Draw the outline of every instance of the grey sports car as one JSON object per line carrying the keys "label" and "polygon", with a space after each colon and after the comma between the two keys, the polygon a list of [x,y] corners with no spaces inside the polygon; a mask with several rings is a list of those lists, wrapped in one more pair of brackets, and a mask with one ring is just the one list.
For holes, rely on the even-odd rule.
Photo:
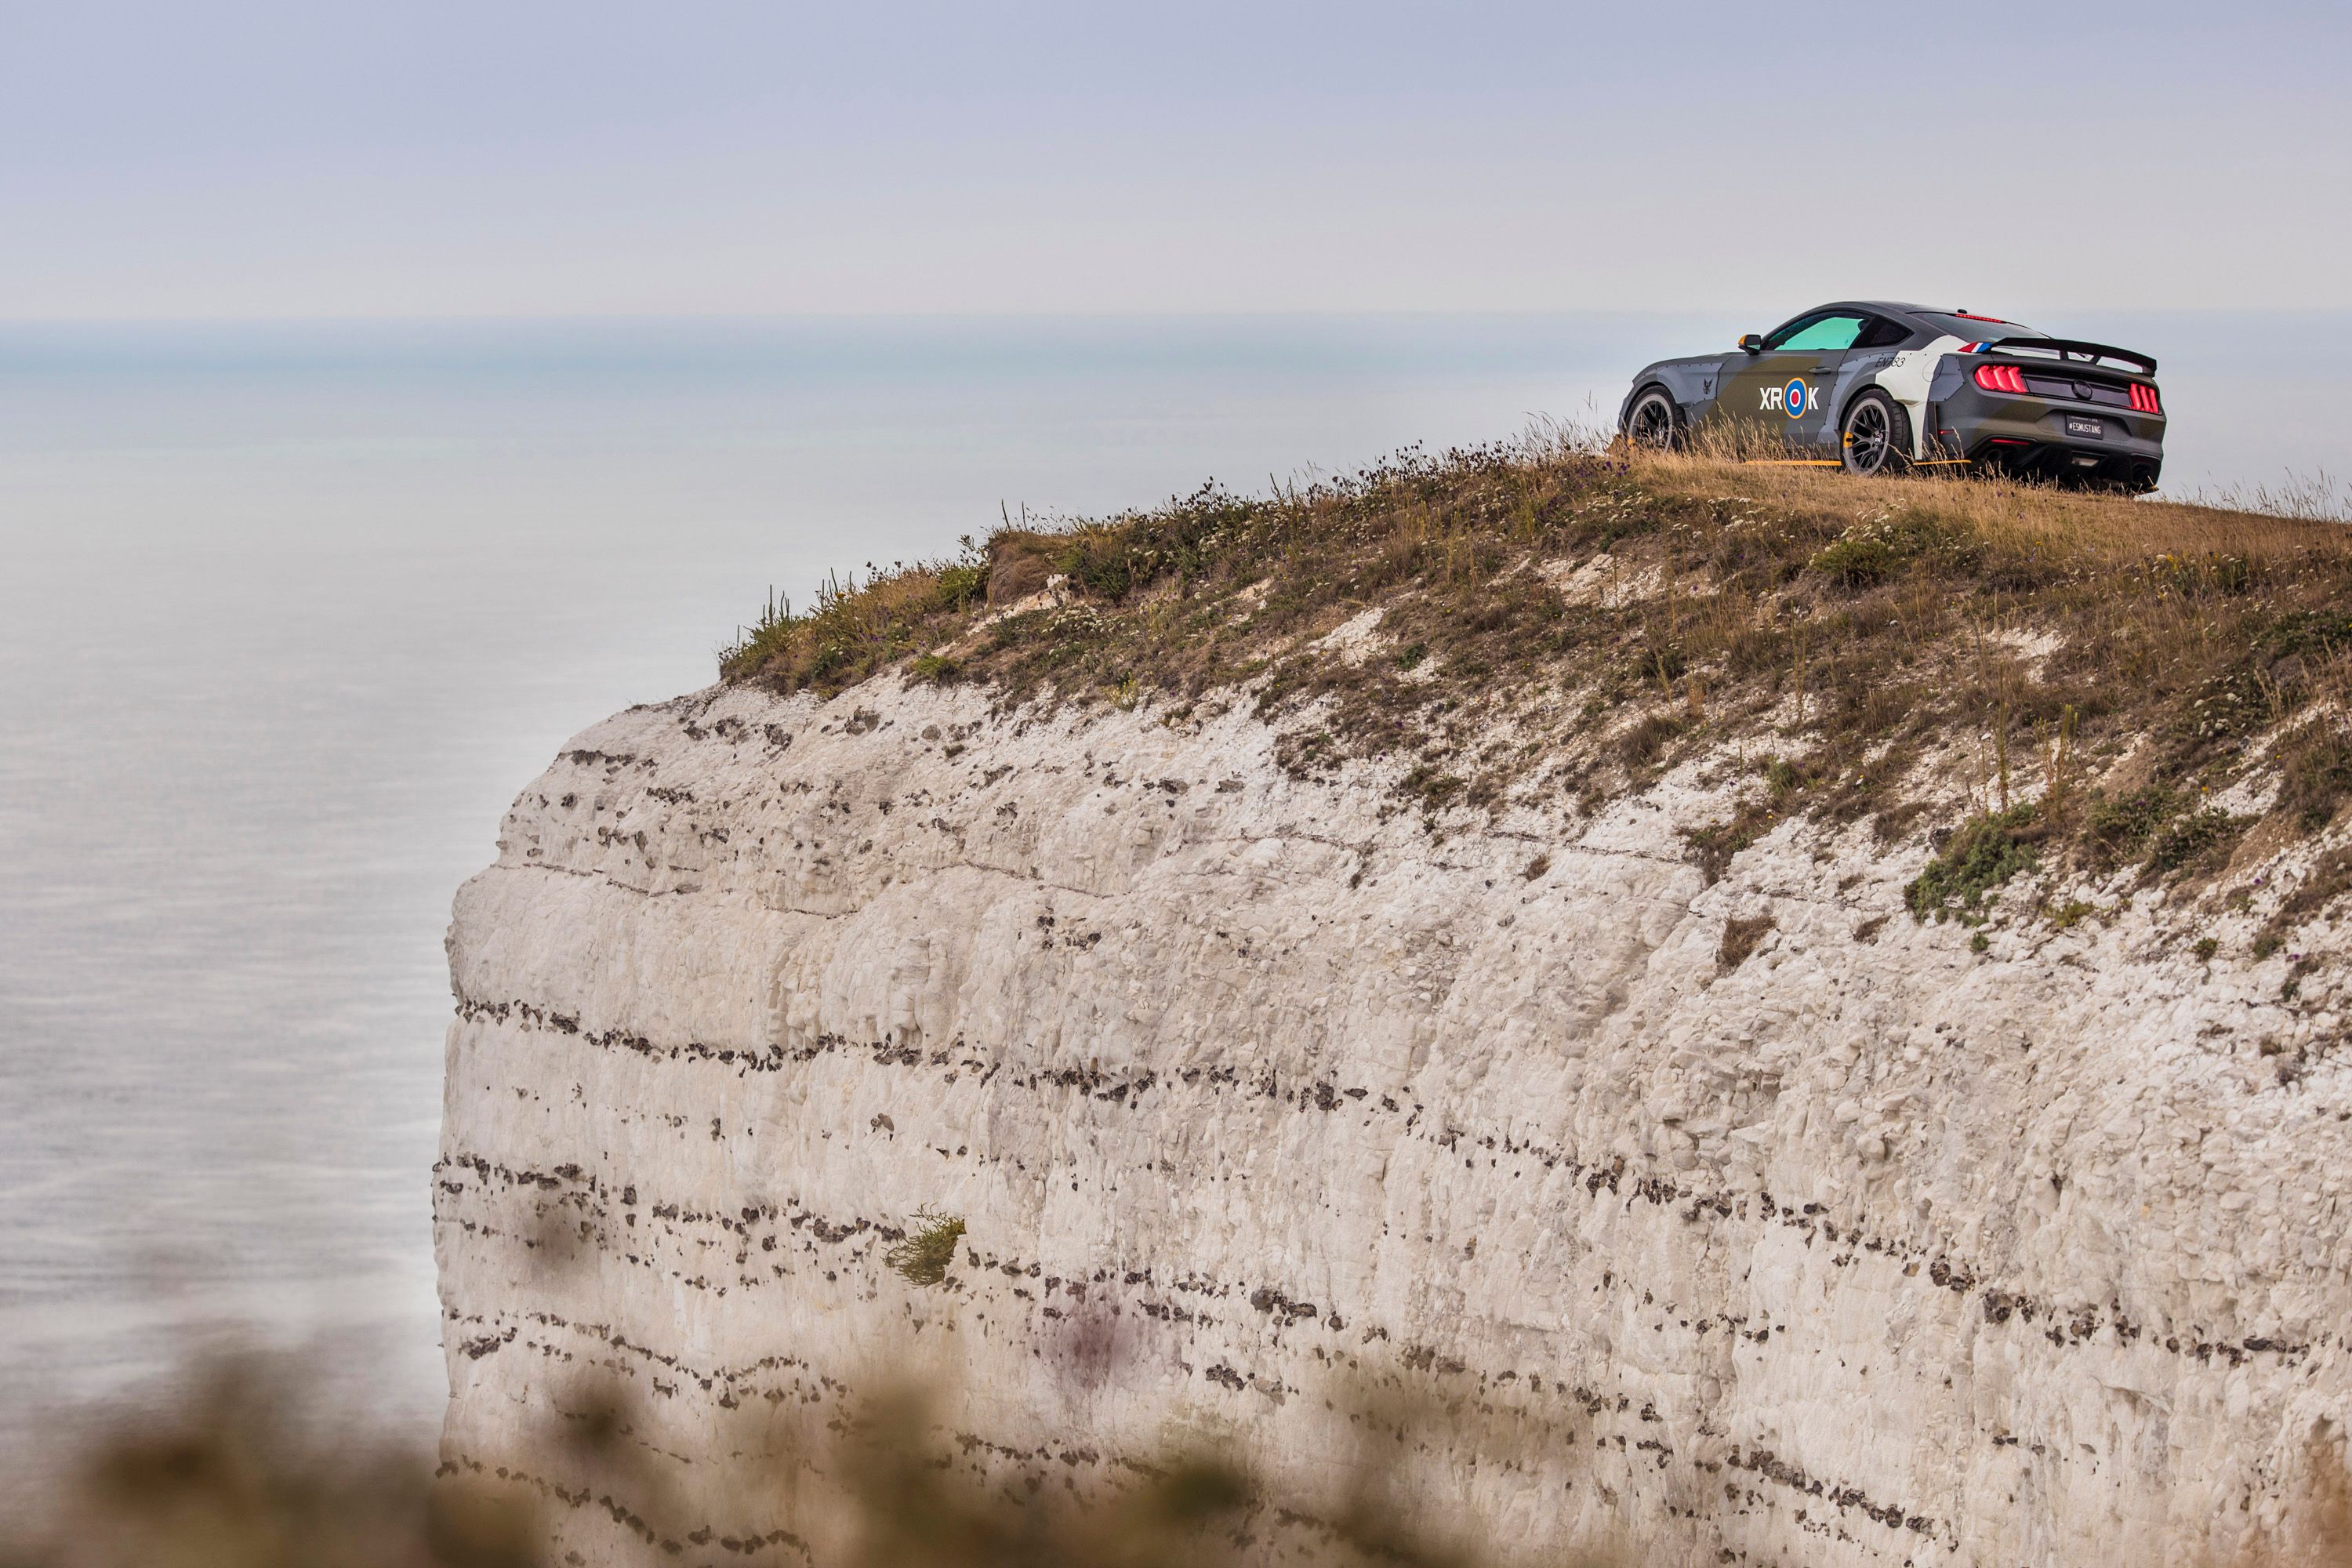
{"label": "grey sports car", "polygon": [[1767,334],[1744,336],[1733,353],[1661,361],[1640,372],[1621,410],[1621,429],[1631,441],[1663,447],[1681,445],[1694,429],[1740,426],[1773,433],[1791,461],[1837,465],[1861,474],[1887,473],[1916,464],[1972,465],[2066,484],[2146,492],[2159,481],[2166,420],[2150,356],[2104,345],[2053,337],[1997,318],[1885,301],[1841,301],[1806,311]]}

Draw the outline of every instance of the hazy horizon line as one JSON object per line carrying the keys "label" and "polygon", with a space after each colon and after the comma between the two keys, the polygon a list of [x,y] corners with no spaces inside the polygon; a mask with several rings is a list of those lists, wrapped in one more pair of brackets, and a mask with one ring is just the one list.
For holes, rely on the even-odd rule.
{"label": "hazy horizon line", "polygon": [[[1679,317],[1755,313],[1743,305],[1709,303],[1676,306],[1450,307],[1403,306],[1370,309],[1268,306],[1214,310],[1175,308],[1039,310],[914,308],[883,310],[758,310],[564,312],[323,313],[185,315],[147,314],[0,317],[0,331],[31,329],[157,327],[239,327],[622,324],[659,325],[919,321],[1245,321],[1260,320],[1384,321],[1392,320],[1559,320],[1591,317]],[[2274,318],[2352,315],[2352,305],[2099,305],[2035,304],[2006,307],[2023,313],[2142,316],[2179,315]],[[1816,297],[1799,301],[1777,307],[1788,315],[1805,309]],[[1819,300],[1859,296],[1822,293]]]}

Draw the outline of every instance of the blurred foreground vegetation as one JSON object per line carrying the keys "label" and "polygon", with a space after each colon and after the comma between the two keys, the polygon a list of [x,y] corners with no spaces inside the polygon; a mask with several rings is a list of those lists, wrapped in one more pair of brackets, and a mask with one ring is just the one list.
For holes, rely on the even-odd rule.
{"label": "blurred foreground vegetation", "polygon": [[[0,1568],[580,1568],[582,1555],[549,1549],[548,1521],[521,1489],[479,1480],[306,1409],[298,1374],[246,1361],[216,1369],[175,1411],[132,1415],[83,1436],[87,1446],[30,1510],[0,1516]],[[1088,1501],[1049,1487],[978,1484],[950,1461],[921,1396],[905,1391],[871,1401],[834,1428],[819,1468],[829,1477],[817,1507],[845,1524],[835,1547],[819,1548],[783,1529],[758,1541],[714,1540],[707,1528],[666,1540],[659,1525],[630,1518],[648,1537],[614,1560],[624,1563],[812,1563],[823,1568],[1236,1568],[1279,1560],[1354,1568],[1465,1568],[1532,1562],[1506,1541],[1480,1542],[1478,1551],[1434,1542],[1406,1513],[1377,1442],[1357,1453],[1338,1494],[1314,1511],[1268,1493],[1242,1466],[1208,1453],[1133,1467],[1129,1485]],[[2314,1451],[2311,1490],[2283,1539],[2263,1538],[2233,1553],[2181,1559],[2185,1568],[2352,1568],[2352,1489],[2338,1452]],[[629,1414],[617,1405],[593,1407],[555,1440],[576,1472],[657,1497],[663,1489],[629,1438]],[[1560,1568],[1631,1568],[1654,1560],[1636,1543],[1621,1543],[1592,1555],[1539,1560]],[[806,1508],[807,1490],[780,1479],[771,1496],[746,1498],[753,1510],[781,1503]],[[2127,1568],[2122,1558],[2097,1558],[2081,1568]]]}
{"label": "blurred foreground vegetation", "polygon": [[[549,1445],[614,1520],[635,1532],[621,1561],[648,1563],[811,1563],[845,1568],[1230,1568],[1267,1561],[1268,1526],[1307,1530],[1316,1563],[1420,1568],[1476,1568],[1486,1559],[1422,1539],[1392,1499],[1380,1464],[1360,1463],[1339,1493],[1310,1509],[1269,1494],[1245,1468],[1213,1453],[1174,1453],[1160,1464],[1130,1464],[1125,1485],[1099,1497],[1002,1479],[985,1484],[953,1464],[922,1396],[904,1391],[868,1401],[828,1435],[814,1465],[744,1482],[746,1517],[829,1518],[835,1544],[827,1550],[782,1528],[757,1540],[717,1539],[667,1499],[668,1470],[650,1460],[625,1406],[591,1401]],[[547,1546],[556,1517],[530,1489],[376,1439],[364,1427],[308,1408],[299,1371],[243,1360],[214,1370],[175,1409],[122,1413],[81,1437],[86,1446],[16,1518],[0,1517],[0,1568],[577,1568],[582,1558]],[[645,1515],[624,1513],[614,1494],[638,1498]]]}

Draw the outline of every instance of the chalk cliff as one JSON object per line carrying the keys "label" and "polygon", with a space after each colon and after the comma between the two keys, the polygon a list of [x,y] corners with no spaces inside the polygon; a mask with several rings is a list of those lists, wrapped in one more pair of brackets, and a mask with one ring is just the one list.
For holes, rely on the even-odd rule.
{"label": "chalk cliff", "polygon": [[[2343,1066],[2347,814],[2292,832],[2263,815],[2280,783],[2254,763],[2175,835],[2262,819],[2200,883],[2053,858],[1906,893],[1996,787],[1976,732],[1902,754],[1903,812],[1776,814],[1766,745],[1801,727],[1783,691],[1608,791],[1528,787],[1473,809],[1430,790],[1410,756],[1300,757],[1317,700],[1269,716],[1230,682],[1187,700],[1018,701],[985,682],[932,685],[895,665],[833,694],[738,683],[624,713],[581,734],[512,806],[495,862],[458,895],[436,1231],[453,1391],[444,1459],[530,1488],[570,1562],[824,1560],[831,1522],[770,1483],[822,1470],[825,1432],[883,1387],[919,1381],[959,1469],[1018,1488],[1111,1489],[1176,1446],[1236,1448],[1301,1506],[1255,1526],[1270,1560],[1314,1558],[1315,1509],[1370,1452],[1402,1456],[1392,1480],[1421,1520],[1520,1559],[1633,1542],[1645,1564],[2197,1564],[2294,1550],[2338,1474],[2352,1380],[2352,1080]],[[1432,664],[1373,608],[1328,617],[1305,652],[1425,681]],[[591,1474],[562,1436],[612,1389],[625,1401],[638,1491]],[[966,1223],[946,1281],[911,1284],[883,1256],[919,1210]],[[1642,589],[1590,547],[1528,577],[1598,616]],[[1456,754],[1530,750],[1528,710],[1471,705]],[[1982,894],[1989,922],[1919,919]]]}
{"label": "chalk cliff", "polygon": [[[1184,1449],[1239,1454],[1265,1480],[1245,1559],[1328,1562],[1369,1482],[1419,1531],[1500,1562],[2021,1568],[2283,1563],[2347,1516],[2352,1083],[2346,1057],[2352,893],[2352,536],[2336,525],[1939,479],[1877,482],[1533,442],[1389,465],[1253,501],[1210,489],[1142,515],[992,539],[761,618],[712,689],[595,725],[514,802],[492,866],[458,892],[437,1228],[452,1382],[446,1465],[527,1489],[569,1561],[843,1561],[842,1433],[891,1388],[924,1391],[946,1471],[992,1499],[1114,1499]],[[923,1213],[963,1222],[943,1279],[888,1268]]]}

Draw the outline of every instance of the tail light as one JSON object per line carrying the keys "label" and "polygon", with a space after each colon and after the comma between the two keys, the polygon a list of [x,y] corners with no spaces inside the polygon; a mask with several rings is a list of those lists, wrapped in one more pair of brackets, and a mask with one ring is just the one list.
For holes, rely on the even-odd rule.
{"label": "tail light", "polygon": [[2157,387],[2149,384],[2132,384],[2129,388],[2130,404],[2134,410],[2148,414],[2160,415],[2162,411]]}
{"label": "tail light", "polygon": [[1974,379],[1979,386],[1990,391],[2021,395],[2028,393],[2021,370],[2014,365],[1987,364],[1979,366],[1974,373]]}

